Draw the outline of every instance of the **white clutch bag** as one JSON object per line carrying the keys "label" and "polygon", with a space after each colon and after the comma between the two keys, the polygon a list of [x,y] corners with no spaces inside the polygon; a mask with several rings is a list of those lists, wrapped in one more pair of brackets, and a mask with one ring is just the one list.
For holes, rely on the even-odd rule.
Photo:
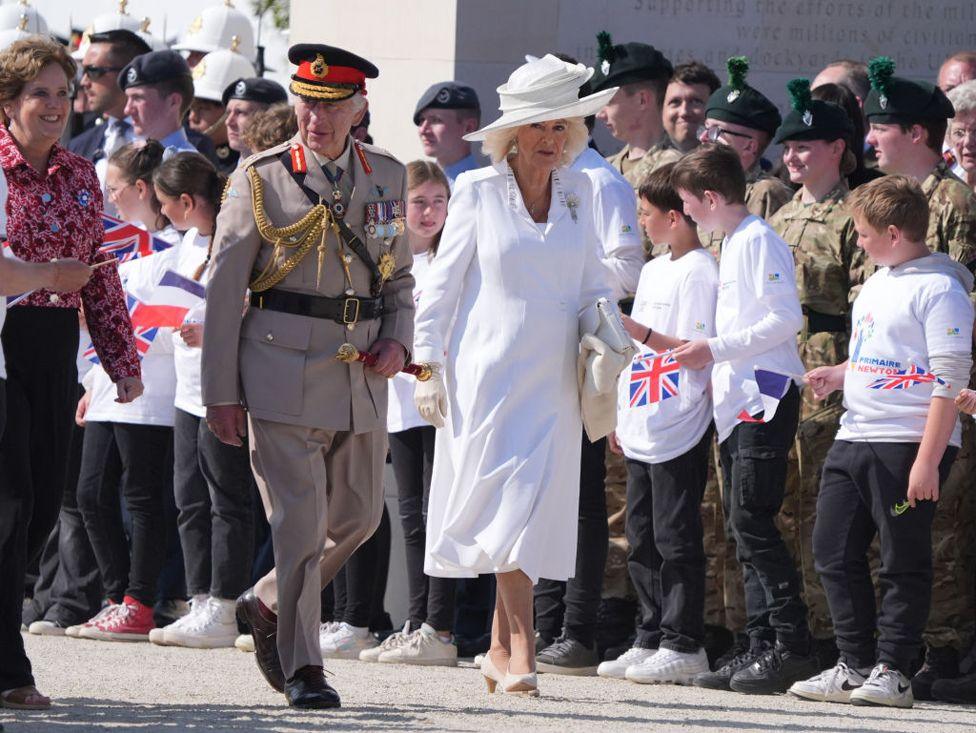
{"label": "white clutch bag", "polygon": [[578,360],[578,374],[583,422],[590,440],[594,441],[609,434],[616,427],[617,380],[621,371],[631,362],[636,351],[632,341],[624,328],[617,310],[607,298],[600,298],[581,313],[579,324],[580,336],[580,352]]}

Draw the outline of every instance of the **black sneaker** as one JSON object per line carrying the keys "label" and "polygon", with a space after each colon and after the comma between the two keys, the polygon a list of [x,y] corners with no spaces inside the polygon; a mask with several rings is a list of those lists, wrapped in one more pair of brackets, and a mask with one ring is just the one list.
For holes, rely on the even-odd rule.
{"label": "black sneaker", "polygon": [[743,633],[734,633],[731,645],[727,646],[712,664],[713,668],[717,670],[728,664],[734,659],[749,651],[751,644],[749,637]]}
{"label": "black sneaker", "polygon": [[946,702],[971,705],[976,704],[976,673],[953,679],[936,679],[931,686],[932,697],[936,700]]}
{"label": "black sneaker", "polygon": [[730,681],[734,674],[750,665],[769,648],[763,645],[754,649],[746,647],[712,672],[704,672],[694,676],[693,685],[698,687],[722,690],[730,690]]}
{"label": "black sneaker", "polygon": [[565,637],[561,637],[537,654],[536,661],[537,671],[546,673],[568,675],[584,676],[595,675],[600,662],[595,643],[589,647],[576,640]]}
{"label": "black sneaker", "polygon": [[821,671],[815,657],[794,652],[777,642],[772,649],[767,650],[750,665],[738,671],[732,676],[729,685],[732,690],[748,694],[766,694],[785,693],[792,684],[812,677]]}
{"label": "black sneaker", "polygon": [[926,648],[925,662],[911,680],[913,695],[916,700],[933,700],[933,685],[937,680],[958,678],[959,674],[959,661],[958,652],[952,647],[930,647]]}

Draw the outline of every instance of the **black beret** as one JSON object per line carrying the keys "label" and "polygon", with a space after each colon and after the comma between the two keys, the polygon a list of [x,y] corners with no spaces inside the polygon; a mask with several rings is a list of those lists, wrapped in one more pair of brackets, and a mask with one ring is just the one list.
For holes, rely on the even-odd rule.
{"label": "black beret", "polygon": [[269,79],[258,77],[237,79],[227,86],[222,95],[222,102],[224,106],[233,99],[258,102],[269,105],[287,101],[287,93],[281,85]]}
{"label": "black beret", "polygon": [[864,103],[864,112],[869,121],[881,124],[898,123],[910,123],[933,120],[945,120],[955,116],[953,105],[942,90],[930,83],[913,81],[892,75],[896,67],[892,60],[886,57],[877,57],[869,62],[869,77],[872,87]]}
{"label": "black beret", "polygon": [[781,122],[781,116],[777,108],[768,98],[745,82],[749,66],[747,58],[740,56],[730,58],[727,63],[729,83],[715,91],[707,100],[705,117],[742,125],[774,135]]}
{"label": "black beret", "polygon": [[289,61],[299,67],[292,76],[291,90],[295,95],[330,100],[338,100],[343,99],[365,89],[365,78],[377,78],[379,72],[376,66],[364,58],[339,48],[321,44],[298,44],[291,47],[288,52]]}
{"label": "black beret", "polygon": [[480,104],[475,90],[469,86],[455,82],[449,81],[435,84],[428,88],[417,103],[413,117],[414,125],[420,125],[420,115],[422,111],[429,108],[448,109],[467,109],[480,111]]}
{"label": "black beret", "polygon": [[139,54],[151,53],[152,49],[145,40],[133,31],[122,29],[116,29],[107,31],[91,34],[89,38],[89,43],[128,43],[140,49]]}
{"label": "black beret", "polygon": [[609,33],[603,31],[597,35],[599,62],[589,83],[591,91],[596,92],[613,87],[647,80],[669,79],[673,72],[673,66],[660,51],[647,44],[635,42],[613,45]]}
{"label": "black beret", "polygon": [[803,78],[791,80],[788,84],[788,88],[792,109],[782,122],[773,140],[777,144],[789,140],[824,140],[831,141],[841,138],[850,139],[854,131],[853,123],[845,110],[838,105],[825,101],[812,99],[810,91],[810,80]]}
{"label": "black beret", "polygon": [[160,50],[138,56],[122,69],[118,77],[118,83],[122,90],[131,87],[154,84],[184,76],[192,80],[191,72],[186,60],[178,52],[170,50]]}

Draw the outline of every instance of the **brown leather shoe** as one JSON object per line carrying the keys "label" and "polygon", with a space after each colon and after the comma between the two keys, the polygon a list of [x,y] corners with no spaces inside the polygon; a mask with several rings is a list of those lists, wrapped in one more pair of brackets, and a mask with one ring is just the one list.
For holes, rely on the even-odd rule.
{"label": "brown leather shoe", "polygon": [[289,705],[293,707],[309,709],[336,708],[340,707],[340,699],[338,694],[325,679],[322,666],[309,666],[298,669],[293,677],[286,682],[285,689],[285,695]]}
{"label": "brown leather shoe", "polygon": [[261,673],[272,688],[279,692],[285,692],[285,681],[277,649],[277,616],[259,600],[252,587],[239,597],[236,602],[236,615],[239,622],[250,629],[254,643],[256,660]]}

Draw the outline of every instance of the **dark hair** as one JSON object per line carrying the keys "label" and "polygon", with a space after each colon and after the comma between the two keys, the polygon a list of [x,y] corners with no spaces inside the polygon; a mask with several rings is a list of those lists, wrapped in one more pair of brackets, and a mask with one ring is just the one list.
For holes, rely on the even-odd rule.
{"label": "dark hair", "polygon": [[712,69],[703,63],[694,60],[675,66],[670,82],[677,82],[689,85],[706,85],[709,89],[709,93],[713,92],[721,86],[721,82]]}
{"label": "dark hair", "polygon": [[653,92],[659,109],[662,109],[667,86],[669,82],[669,77],[664,76],[652,79],[648,79],[627,83],[620,86],[627,96],[631,97],[641,91],[646,90]]}
{"label": "dark hair", "polygon": [[156,217],[156,229],[163,229],[166,225],[166,221],[161,212],[161,206],[153,187],[153,177],[156,170],[162,162],[165,149],[157,140],[147,139],[144,144],[134,143],[127,144],[115,151],[108,159],[108,163],[118,168],[129,184],[134,183],[138,180],[142,181],[149,187],[149,204]]}
{"label": "dark hair", "polygon": [[656,208],[664,212],[675,211],[680,213],[688,225],[695,226],[693,221],[684,214],[683,203],[672,183],[672,174],[676,163],[670,163],[657,168],[642,179],[638,191],[638,196]]}
{"label": "dark hair", "polygon": [[811,98],[832,103],[844,109],[853,125],[854,131],[851,136],[842,136],[846,144],[846,150],[841,161],[840,169],[842,174],[850,180],[859,180],[864,168],[864,142],[865,132],[863,115],[855,95],[848,87],[832,83],[825,83],[811,90]]}
{"label": "dark hair", "polygon": [[153,84],[146,84],[147,87],[156,89],[161,98],[165,98],[174,93],[178,93],[182,100],[180,108],[181,117],[186,115],[194,98],[194,86],[192,77],[185,75],[179,75],[171,78],[162,80]]}
{"label": "dark hair", "polygon": [[836,67],[840,67],[844,70],[846,78],[843,85],[846,87],[862,100],[865,100],[870,92],[871,88],[866,64],[860,61],[849,59],[839,59],[829,63],[825,68]]}
{"label": "dark hair", "polygon": [[671,185],[675,190],[682,189],[702,200],[706,190],[718,193],[730,204],[744,204],[746,185],[745,174],[738,154],[732,147],[717,143],[705,143],[688,153],[676,162],[671,177]]}
{"label": "dark hair", "polygon": [[[215,221],[220,208],[226,180],[216,169],[210,161],[201,154],[192,152],[181,152],[170,157],[161,163],[156,169],[153,176],[153,184],[165,195],[177,198],[184,194],[201,199],[212,206]],[[209,264],[214,240],[212,235],[205,260],[194,275],[194,279],[198,280]]]}
{"label": "dark hair", "polygon": [[[429,182],[437,183],[443,186],[449,200],[451,193],[450,184],[443,170],[434,162],[422,160],[415,160],[406,165],[407,170],[408,192],[419,186]],[[431,257],[436,255],[443,228],[433,237],[429,252]]]}
{"label": "dark hair", "polygon": [[907,122],[899,123],[900,130],[905,133],[909,133],[914,125],[920,126],[927,134],[926,145],[941,157],[943,143],[945,139],[948,126],[948,119],[944,118],[938,119],[922,119],[912,122]]}
{"label": "dark hair", "polygon": [[126,66],[136,57],[152,50],[146,42],[133,32],[121,29],[94,34],[89,38],[91,45],[103,43],[109,45],[109,56],[113,64],[122,67]]}

